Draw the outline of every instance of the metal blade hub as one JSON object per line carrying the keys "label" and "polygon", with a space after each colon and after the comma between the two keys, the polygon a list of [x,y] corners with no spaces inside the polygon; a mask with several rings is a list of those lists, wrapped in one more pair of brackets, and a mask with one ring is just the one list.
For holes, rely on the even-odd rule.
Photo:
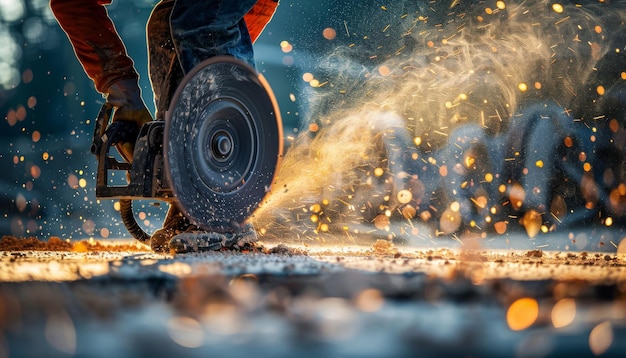
{"label": "metal blade hub", "polygon": [[179,207],[192,223],[205,229],[215,231],[229,231],[245,222],[265,196],[272,183],[282,152],[282,125],[275,99],[267,83],[249,66],[231,57],[216,57],[199,64],[194,70],[185,76],[173,98],[166,119],[164,147],[166,173]]}

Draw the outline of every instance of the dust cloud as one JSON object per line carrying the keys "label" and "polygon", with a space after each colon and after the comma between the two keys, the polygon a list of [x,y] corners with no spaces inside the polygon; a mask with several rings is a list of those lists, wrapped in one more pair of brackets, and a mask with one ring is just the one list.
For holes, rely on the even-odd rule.
{"label": "dust cloud", "polygon": [[[320,57],[316,86],[310,91],[311,109],[299,135],[286,154],[272,192],[251,220],[265,238],[282,237],[285,232],[307,243],[338,239],[354,241],[362,232],[395,241],[430,240],[441,236],[461,238],[520,232],[532,237],[585,224],[619,228],[626,212],[626,181],[623,157],[626,140],[623,111],[626,104],[626,30],[626,3],[607,1],[568,2],[540,1],[484,1],[476,3],[454,0],[396,4],[375,11],[395,11],[394,22],[380,24],[373,20],[372,33],[388,32],[394,36],[366,36]],[[364,51],[363,38],[370,41]]]}

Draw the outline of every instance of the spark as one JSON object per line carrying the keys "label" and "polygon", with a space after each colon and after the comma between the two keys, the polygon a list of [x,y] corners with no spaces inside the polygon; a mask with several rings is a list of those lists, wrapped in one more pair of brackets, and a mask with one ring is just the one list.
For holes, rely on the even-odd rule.
{"label": "spark", "polygon": [[613,340],[613,328],[610,321],[604,321],[596,326],[592,329],[589,335],[589,347],[594,355],[600,355],[604,353],[612,344]]}
{"label": "spark", "polygon": [[557,13],[562,13],[564,9],[562,5],[557,3],[556,3],[552,5],[552,10]]}
{"label": "spark", "polygon": [[522,82],[518,84],[518,89],[522,92],[526,92],[528,89],[528,85],[526,83]]}
{"label": "spark", "polygon": [[495,111],[498,119],[499,119],[500,122],[502,122],[502,118],[498,110],[496,109]]}
{"label": "spark", "polygon": [[331,28],[325,28],[322,33],[324,38],[327,40],[332,40],[336,38],[336,33],[335,29]]}
{"label": "spark", "polygon": [[554,25],[558,25],[564,22],[569,20],[570,18],[570,16],[568,16],[555,22]]}
{"label": "spark", "polygon": [[456,234],[452,234],[454,235],[451,235],[452,239],[460,243],[461,245],[465,245],[465,244]]}
{"label": "spark", "polygon": [[510,306],[507,312],[507,323],[512,330],[517,331],[525,330],[534,324],[539,315],[539,306],[537,301],[533,298],[520,298]]}

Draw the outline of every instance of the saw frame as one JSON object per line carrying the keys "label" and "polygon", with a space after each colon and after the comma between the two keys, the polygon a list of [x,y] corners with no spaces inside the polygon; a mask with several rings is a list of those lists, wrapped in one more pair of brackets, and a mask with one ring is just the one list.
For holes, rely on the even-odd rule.
{"label": "saw frame", "polygon": [[[250,66],[232,57],[218,56],[202,62],[183,78],[172,99],[164,120],[148,122],[139,130],[134,123],[121,121],[111,122],[115,111],[107,102],[102,106],[96,121],[91,151],[97,156],[96,198],[119,199],[121,204],[121,216],[126,227],[135,238],[144,243],[149,242],[150,236],[141,229],[134,218],[131,202],[135,200],[158,199],[174,205],[195,225],[207,231],[222,232],[236,231],[245,223],[270,191],[283,154],[283,141],[282,122],[276,99],[267,81]],[[116,143],[135,142],[132,164],[119,160],[113,155]],[[113,185],[112,174],[115,170],[125,172],[129,180],[127,185]]]}

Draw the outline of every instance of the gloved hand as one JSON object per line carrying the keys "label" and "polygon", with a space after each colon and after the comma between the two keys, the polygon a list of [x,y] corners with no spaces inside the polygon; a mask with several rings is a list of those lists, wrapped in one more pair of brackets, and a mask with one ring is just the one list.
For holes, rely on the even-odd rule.
{"label": "gloved hand", "polygon": [[[141,96],[141,92],[136,79],[119,80],[109,87],[106,94],[106,101],[114,107],[113,121],[127,121],[136,123],[139,128],[144,124],[153,120]],[[120,154],[128,163],[132,163],[134,147],[134,143],[126,143],[117,143],[116,148]]]}

